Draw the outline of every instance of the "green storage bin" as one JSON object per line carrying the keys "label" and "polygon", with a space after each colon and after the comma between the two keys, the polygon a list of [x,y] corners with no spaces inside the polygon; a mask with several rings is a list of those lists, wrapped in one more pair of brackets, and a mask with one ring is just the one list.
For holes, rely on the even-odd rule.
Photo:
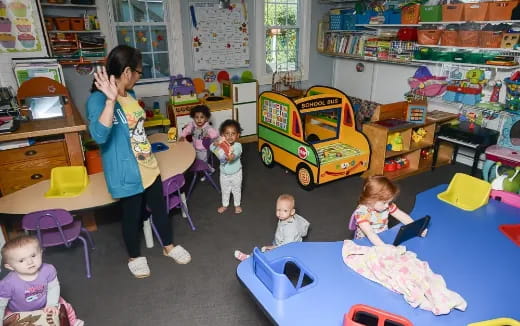
{"label": "green storage bin", "polygon": [[479,64],[483,64],[485,63],[484,56],[482,53],[469,53],[466,55],[466,59],[468,63]]}
{"label": "green storage bin", "polygon": [[429,6],[425,6],[421,5],[420,10],[420,21],[423,22],[437,22],[442,21],[442,7],[441,5]]}
{"label": "green storage bin", "polygon": [[434,60],[444,62],[452,62],[454,58],[454,52],[450,51],[440,51],[436,53],[435,58]]}

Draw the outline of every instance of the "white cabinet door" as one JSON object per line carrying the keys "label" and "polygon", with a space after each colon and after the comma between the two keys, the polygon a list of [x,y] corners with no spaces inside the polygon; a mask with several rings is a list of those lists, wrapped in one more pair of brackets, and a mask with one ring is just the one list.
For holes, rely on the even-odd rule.
{"label": "white cabinet door", "polygon": [[233,90],[233,99],[232,99],[234,104],[248,102],[252,102],[257,100],[257,82],[251,82],[249,83],[232,84]]}
{"label": "white cabinet door", "polygon": [[223,122],[228,119],[232,119],[232,109],[226,109],[224,110],[212,111],[211,114],[210,122],[213,127],[218,130],[222,122]]}
{"label": "white cabinet door", "polygon": [[176,116],[176,125],[178,134],[180,134],[183,128],[192,120],[189,114],[187,115]]}
{"label": "white cabinet door", "polygon": [[252,135],[256,134],[257,122],[256,111],[257,113],[256,102],[252,102],[254,103],[236,104],[234,105],[235,115],[241,126],[243,130],[240,136],[245,136]]}

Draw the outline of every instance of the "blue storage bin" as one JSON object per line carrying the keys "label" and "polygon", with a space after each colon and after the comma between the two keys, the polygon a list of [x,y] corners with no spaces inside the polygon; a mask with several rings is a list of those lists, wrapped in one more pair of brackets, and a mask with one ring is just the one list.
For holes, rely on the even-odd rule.
{"label": "blue storage bin", "polygon": [[356,13],[356,24],[369,24],[370,20],[370,18],[377,15],[377,13],[376,12],[372,10],[368,10],[363,13]]}
{"label": "blue storage bin", "polygon": [[332,15],[333,14],[329,15],[329,29],[332,30],[341,30],[343,26],[342,25],[342,14]]}
{"label": "blue storage bin", "polygon": [[356,19],[355,14],[353,10],[348,11],[344,10],[342,10],[342,29],[345,30],[353,30],[355,29]]}
{"label": "blue storage bin", "polygon": [[386,24],[401,24],[401,10],[399,9],[388,9],[384,11],[385,23]]}

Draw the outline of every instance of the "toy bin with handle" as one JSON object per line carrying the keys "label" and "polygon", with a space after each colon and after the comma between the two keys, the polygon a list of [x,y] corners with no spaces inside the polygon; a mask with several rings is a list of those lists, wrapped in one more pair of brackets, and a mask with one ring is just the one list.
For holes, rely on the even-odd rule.
{"label": "toy bin with handle", "polygon": [[383,16],[384,14],[385,20],[385,24],[401,24],[401,10],[399,9],[387,9],[388,10],[385,10]]}
{"label": "toy bin with handle", "polygon": [[330,14],[329,17],[329,29],[332,30],[341,30],[342,28],[342,15],[340,14]]}
{"label": "toy bin with handle", "polygon": [[500,31],[480,31],[480,35],[479,46],[482,48],[500,48],[502,39],[502,32]]}
{"label": "toy bin with handle", "polygon": [[71,31],[72,30],[79,31],[84,30],[84,19],[82,18],[78,18],[72,17],[74,18],[70,18]]}
{"label": "toy bin with handle", "polygon": [[474,21],[483,21],[487,20],[487,17],[489,2],[480,2],[476,3],[465,3],[464,6],[464,20],[469,22]]}
{"label": "toy bin with handle", "polygon": [[457,30],[444,30],[442,34],[440,40],[441,38],[440,44],[444,46],[459,46],[460,43],[459,38],[459,31]]}
{"label": "toy bin with handle", "polygon": [[459,33],[459,46],[466,47],[478,47],[479,45],[479,37],[480,31],[476,30],[460,30]]}
{"label": "toy bin with handle", "polygon": [[419,28],[418,33],[418,43],[424,45],[436,45],[438,44],[441,37],[443,30],[433,29],[424,30]]}
{"label": "toy bin with handle", "polygon": [[438,5],[433,5],[435,6],[421,6],[420,9],[420,21],[423,22],[435,22],[442,21],[442,6]]}
{"label": "toy bin with handle", "polygon": [[66,17],[58,17],[54,19],[57,31],[58,30],[70,30],[70,18]]}
{"label": "toy bin with handle", "polygon": [[360,12],[356,12],[355,19],[356,17],[356,24],[369,24],[371,16],[372,17],[377,16],[377,13],[373,10],[366,10],[368,11]]}
{"label": "toy bin with handle", "polygon": [[443,5],[442,6],[442,21],[448,22],[451,21],[462,21],[463,19],[464,8],[464,4],[445,4]]}
{"label": "toy bin with handle", "polygon": [[417,39],[417,28],[409,27],[403,27],[398,30],[397,36],[398,40],[403,41],[416,41]]}
{"label": "toy bin with handle", "polygon": [[511,20],[512,18],[512,13],[513,9],[517,6],[518,2],[516,0],[506,1],[499,1],[489,2],[488,13],[488,20],[492,21]]}
{"label": "toy bin with handle", "polygon": [[418,4],[411,4],[413,5],[408,5],[403,7],[401,10],[401,24],[418,24],[420,19],[420,5]]}

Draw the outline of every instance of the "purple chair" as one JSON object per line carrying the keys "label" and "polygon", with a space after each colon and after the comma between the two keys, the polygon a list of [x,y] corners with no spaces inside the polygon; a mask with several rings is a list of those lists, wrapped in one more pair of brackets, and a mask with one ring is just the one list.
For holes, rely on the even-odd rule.
{"label": "purple chair", "polygon": [[355,219],[354,215],[352,215],[349,222],[349,230],[354,231],[357,229],[356,219]]}
{"label": "purple chair", "polygon": [[81,221],[75,221],[70,213],[63,209],[53,209],[51,210],[37,211],[24,216],[22,220],[22,226],[25,231],[35,231],[42,247],[45,248],[64,244],[69,249],[73,241],[80,239],[83,243],[87,278],[91,278],[89,251],[88,245],[86,239],[79,234],[84,233],[92,248],[95,249],[90,233],[83,227]]}
{"label": "purple chair", "polygon": [[[167,212],[174,208],[180,207],[185,214],[192,230],[196,230],[196,229],[189,214],[188,209],[181,199],[181,194],[180,189],[185,185],[185,179],[183,174],[178,174],[164,181],[163,182],[163,193],[165,197],[167,209]],[[163,246],[162,240],[153,222],[152,216],[150,215],[150,219],[152,230],[162,246]]]}
{"label": "purple chair", "polygon": [[[191,195],[193,188],[199,176],[199,173],[203,173],[205,175],[206,179],[210,181],[211,185],[216,189],[218,193],[220,193],[220,189],[218,185],[213,180],[210,173],[212,169],[210,165],[206,162],[198,159],[195,159],[194,163],[193,163],[188,171],[193,173],[193,178],[191,182],[187,197],[189,199]],[[208,150],[211,144],[212,140],[207,137],[203,139],[203,145],[208,151],[208,156],[212,155],[211,151]]]}

